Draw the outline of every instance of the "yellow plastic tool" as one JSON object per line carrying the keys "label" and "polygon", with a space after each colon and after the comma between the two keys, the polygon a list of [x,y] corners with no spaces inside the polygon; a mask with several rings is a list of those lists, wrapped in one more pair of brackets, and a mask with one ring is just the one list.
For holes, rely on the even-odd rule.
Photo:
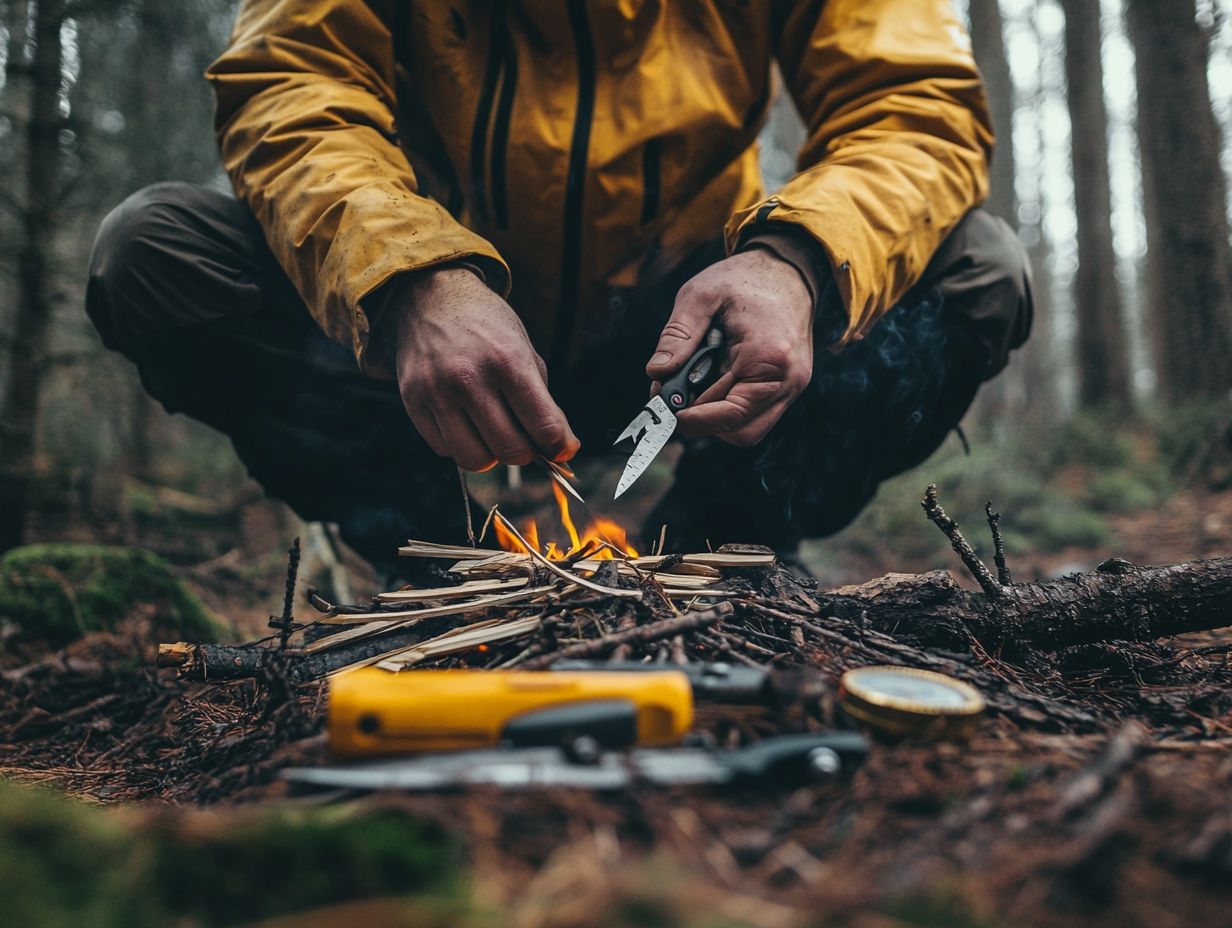
{"label": "yellow plastic tool", "polygon": [[677,743],[693,723],[693,697],[689,678],[680,671],[646,672],[569,671],[557,672],[443,670],[406,671],[395,674],[377,668],[365,668],[338,676],[330,683],[328,721],[330,748],[338,756],[357,757],[482,748],[507,743],[518,746],[560,745],[584,735],[605,747],[651,746]]}

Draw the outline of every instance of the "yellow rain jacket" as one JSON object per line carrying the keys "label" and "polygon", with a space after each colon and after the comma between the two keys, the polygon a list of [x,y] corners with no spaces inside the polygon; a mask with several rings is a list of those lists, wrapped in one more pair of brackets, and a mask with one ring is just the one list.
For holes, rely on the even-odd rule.
{"label": "yellow rain jacket", "polygon": [[[254,211],[272,250],[329,336],[353,346],[364,370],[385,375],[384,351],[367,351],[372,325],[363,300],[396,274],[462,260],[478,268],[519,313],[539,351],[554,365],[575,360],[588,331],[602,331],[608,288],[653,280],[694,249],[724,232],[729,251],[766,224],[790,223],[818,241],[827,255],[850,320],[844,340],[858,338],[916,282],[941,240],[985,194],[992,130],[968,38],[949,0],[554,0],[367,0],[246,0],[227,51],[211,67],[222,156],[238,194]],[[776,61],[808,129],[796,176],[768,200],[759,173],[756,138],[772,94],[771,63]]]}

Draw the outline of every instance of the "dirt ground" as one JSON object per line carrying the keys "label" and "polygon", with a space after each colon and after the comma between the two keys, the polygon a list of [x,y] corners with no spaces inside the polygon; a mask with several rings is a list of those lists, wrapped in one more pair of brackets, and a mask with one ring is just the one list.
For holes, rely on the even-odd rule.
{"label": "dirt ground", "polygon": [[[1226,630],[1075,654],[1036,652],[1009,660],[973,645],[969,653],[948,655],[992,693],[990,717],[969,743],[877,742],[866,765],[851,780],[785,791],[768,785],[748,792],[640,787],[620,794],[474,791],[453,795],[387,796],[347,801],[403,809],[461,835],[476,890],[522,926],[608,924],[597,913],[653,902],[664,924],[693,924],[702,912],[725,924],[895,926],[1089,925],[1232,926],[1232,637]],[[115,632],[94,633],[59,651],[8,662],[0,702],[0,775],[19,783],[46,784],[95,802],[208,806],[223,812],[319,801],[291,794],[275,775],[287,763],[321,763],[323,688],[313,684],[292,692],[280,679],[192,684],[152,665],[158,617],[135,613]],[[1074,550],[1017,559],[1019,576],[1046,576],[1070,566],[1089,567],[1111,553],[1138,563],[1170,563],[1232,551],[1232,493],[1179,495],[1160,512],[1118,518],[1108,551]],[[240,638],[261,634],[280,597],[280,554],[254,567],[250,557],[226,553],[188,574],[213,607],[235,618]],[[829,681],[869,658],[858,645],[810,646],[790,659],[815,668]],[[287,523],[274,515],[237,544],[281,546]],[[719,715],[701,719],[720,734],[736,723]],[[924,570],[937,564],[898,564],[897,570]]]}

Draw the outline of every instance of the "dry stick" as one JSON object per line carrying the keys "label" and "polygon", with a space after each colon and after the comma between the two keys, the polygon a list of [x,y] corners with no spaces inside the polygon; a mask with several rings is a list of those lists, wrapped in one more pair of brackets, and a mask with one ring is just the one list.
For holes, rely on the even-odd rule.
{"label": "dry stick", "polygon": [[[624,632],[636,627],[637,622],[635,613],[631,611],[625,611],[619,618],[617,624],[617,632]],[[618,646],[612,651],[611,660],[616,661],[625,661],[629,659],[631,655],[631,644],[627,643]]]}
{"label": "dry stick", "polygon": [[478,547],[473,525],[468,484],[466,473],[460,465],[456,465],[457,472],[460,484],[465,515],[467,537],[472,547]]}
{"label": "dry stick", "polygon": [[1002,514],[992,512],[992,501],[988,500],[985,507],[985,511],[994,545],[994,559],[998,574],[998,581],[1004,586],[1012,585],[1011,573],[1007,565],[1004,542],[999,523]]}
{"label": "dry stick", "polygon": [[957,523],[949,517],[939,503],[937,497],[937,485],[931,484],[927,487],[925,497],[921,504],[928,518],[937,525],[949,539],[953,548],[974,578],[989,597],[998,598],[1004,595],[1004,590],[959,530]]}
{"label": "dry stick", "polygon": [[[268,648],[188,643],[160,644],[157,665],[164,667],[178,667],[182,676],[194,680],[219,680],[254,677],[260,675],[277,651]],[[291,683],[298,684],[321,678],[340,668],[369,658],[380,657],[392,650],[403,648],[415,643],[423,633],[413,626],[378,639],[368,639],[320,653],[307,654],[292,652],[287,654],[286,674]]]}
{"label": "dry stick", "polygon": [[533,558],[553,573],[570,583],[574,583],[596,592],[615,597],[642,599],[641,589],[624,589],[608,587],[594,583],[575,574],[562,569],[530,545],[509,519],[499,512],[497,506],[491,509],[491,517],[495,518],[505,527]]}
{"label": "dry stick", "polygon": [[732,614],[733,608],[729,603],[721,603],[712,609],[701,612],[687,613],[678,617],[651,623],[571,645],[551,654],[547,654],[527,661],[522,665],[523,669],[532,670],[544,669],[559,660],[577,659],[601,656],[623,644],[646,644],[674,636],[685,632],[707,627]]}
{"label": "dry stick", "polygon": [[297,536],[288,551],[288,561],[285,586],[283,610],[280,617],[271,616],[268,623],[270,627],[279,630],[279,650],[285,651],[293,625],[293,610],[294,594],[301,555],[300,540]]}

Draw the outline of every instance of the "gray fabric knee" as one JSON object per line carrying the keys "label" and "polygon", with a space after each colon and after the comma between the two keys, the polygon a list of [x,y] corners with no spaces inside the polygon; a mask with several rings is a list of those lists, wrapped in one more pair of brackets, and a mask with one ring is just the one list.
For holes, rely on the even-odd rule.
{"label": "gray fabric knee", "polygon": [[158,267],[166,262],[169,251],[160,244],[177,222],[176,213],[189,207],[196,188],[183,182],[165,182],[146,187],[130,195],[104,218],[95,237],[89,265],[86,299],[86,312],[108,347],[131,356],[136,346],[138,333],[157,327],[160,321],[150,283],[161,272]]}

